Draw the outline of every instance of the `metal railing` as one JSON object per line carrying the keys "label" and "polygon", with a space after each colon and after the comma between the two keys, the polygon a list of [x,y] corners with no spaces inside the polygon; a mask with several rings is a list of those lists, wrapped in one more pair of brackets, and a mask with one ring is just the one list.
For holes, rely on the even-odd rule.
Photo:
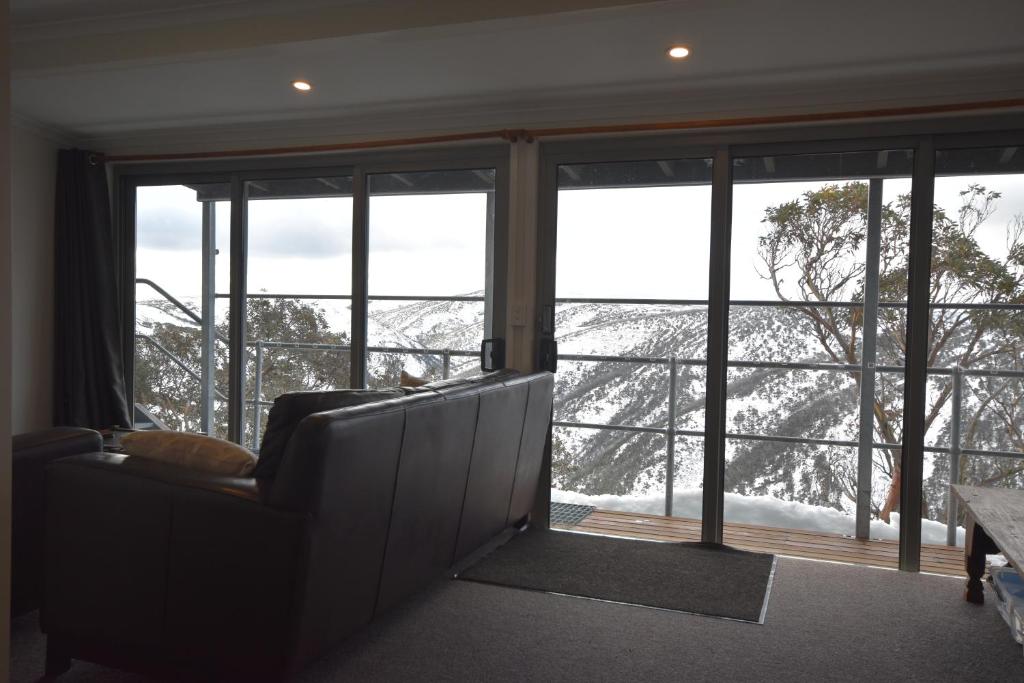
{"label": "metal railing", "polygon": [[[676,403],[678,370],[680,366],[706,367],[706,360],[689,358],[586,354],[558,354],[558,360],[589,362],[612,362],[668,366],[669,378],[667,396],[668,402],[666,427],[635,425],[589,423],[556,419],[552,424],[557,427],[657,434],[666,437],[665,516],[672,516],[676,459],[675,442],[676,436],[705,437],[704,430],[678,429]],[[963,448],[961,443],[962,393],[964,377],[991,377],[1024,379],[1024,371],[963,368],[958,365],[951,367],[929,367],[928,374],[951,377],[951,410],[950,447],[924,446],[925,452],[949,455],[950,485],[958,483],[962,455],[1023,459],[1024,452],[989,449]],[[854,373],[864,373],[866,369],[863,364],[757,361],[736,360],[726,362],[727,367],[783,371],[800,370]],[[726,432],[727,439],[823,446],[858,448],[863,445],[860,440],[835,439]],[[556,304],[589,304],[707,306],[707,300],[660,299],[557,298]],[[865,304],[855,302],[731,301],[730,306],[773,307],[829,307],[862,308]],[[950,487],[946,500],[947,545],[956,545],[958,506]],[[1024,310],[1024,304],[972,304],[935,304],[934,309]],[[872,365],[867,372],[904,374],[904,366]],[[871,450],[900,450],[903,444],[870,441]],[[878,304],[880,308],[906,308],[906,303],[885,302]]]}
{"label": "metal railing", "polygon": [[[558,354],[558,360],[666,365],[669,373],[667,427],[617,424],[604,424],[559,420],[552,422],[555,427],[658,434],[666,437],[666,470],[665,515],[672,515],[676,459],[675,442],[677,436],[704,437],[704,430],[677,429],[677,382],[679,366],[706,367],[706,359],[586,354]],[[1024,452],[963,448],[961,442],[962,388],[965,377],[994,377],[1024,379],[1024,371],[974,369],[955,366],[947,368],[929,367],[928,374],[952,377],[950,447],[925,446],[925,452],[948,454],[950,459],[950,484],[957,483],[962,455],[1024,458]],[[255,340],[245,344],[255,351],[253,397],[245,400],[245,404],[253,406],[252,430],[253,448],[257,448],[262,422],[262,409],[274,403],[263,399],[262,368],[266,349],[282,349],[351,352],[351,345]],[[785,371],[797,370],[857,373],[904,373],[904,366],[873,365],[811,362],[735,361],[727,361],[727,367]],[[726,432],[727,439],[823,446],[898,450],[902,444],[871,441],[864,444],[859,440],[833,439]],[[371,346],[365,350],[369,353],[392,353],[406,355],[441,356],[443,379],[450,378],[452,357],[476,357],[479,352],[450,349]],[[589,304],[707,306],[707,300],[664,299],[557,298],[556,304]],[[814,307],[863,308],[864,303],[835,301],[814,302],[741,300],[729,302],[731,306],[802,308]],[[136,337],[152,346],[194,380],[201,382],[201,375],[150,336],[138,333]],[[369,297],[381,301],[454,301],[483,302],[485,297],[475,296],[454,297],[389,295]],[[981,310],[998,309],[1024,311],[1024,304],[1003,304],[966,303],[962,304],[934,304],[932,309]],[[151,287],[194,322],[202,325],[202,318],[154,282],[140,278],[137,282]],[[947,543],[955,546],[958,512],[957,503],[950,490],[947,500]],[[350,295],[320,295],[257,293],[247,298],[350,299]],[[906,308],[904,302],[878,302],[878,308]],[[228,400],[222,392],[214,390],[217,400]],[[217,341],[227,342],[222,335],[216,334]]]}
{"label": "metal railing", "polygon": [[[254,368],[253,397],[244,399],[244,405],[253,406],[251,445],[253,450],[257,450],[262,424],[262,408],[273,405],[272,401],[263,400],[263,366],[265,350],[280,349],[345,352],[350,353],[352,349],[351,345],[304,342],[286,342],[260,339],[245,342],[247,347],[254,349]],[[391,353],[404,355],[437,356],[441,358],[441,379],[450,379],[453,358],[479,356],[478,351],[414,347],[367,346],[366,353]],[[368,297],[370,301],[486,302],[485,296],[377,295]],[[201,373],[194,370],[183,360],[150,335],[135,333],[136,338],[152,347],[193,380],[203,384]],[[136,283],[150,287],[195,324],[202,326],[203,320],[201,316],[154,281],[146,278],[137,278]],[[351,299],[350,295],[283,294],[262,292],[246,295],[250,299],[262,298],[273,299],[324,300]],[[213,387],[213,397],[222,401],[229,400],[224,393]],[[212,338],[223,343],[229,341],[222,335],[215,332]],[[216,294],[215,298],[228,298],[228,294]]]}
{"label": "metal railing", "polygon": [[[246,344],[255,349],[253,398],[244,400],[247,405],[253,405],[252,440],[253,451],[257,449],[261,427],[262,413],[261,408],[272,406],[274,401],[265,401],[262,396],[263,390],[262,371],[264,350],[270,349],[314,350],[346,352],[351,352],[351,345],[293,342],[282,342],[258,340]],[[479,352],[450,349],[370,346],[366,348],[368,353],[394,353],[404,355],[440,356],[442,360],[442,379],[450,379],[451,359],[455,357],[479,357]]]}

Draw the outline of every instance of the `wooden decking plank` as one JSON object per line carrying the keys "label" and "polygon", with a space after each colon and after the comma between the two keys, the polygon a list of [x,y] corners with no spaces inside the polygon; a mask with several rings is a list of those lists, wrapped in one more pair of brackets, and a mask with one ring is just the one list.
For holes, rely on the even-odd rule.
{"label": "wooden decking plank", "polygon": [[[860,564],[877,567],[894,568],[898,566],[898,541],[883,539],[862,540],[833,533],[771,527],[737,523],[725,523],[724,539],[727,544],[740,549],[814,559]],[[576,525],[555,525],[560,528],[582,532],[657,541],[691,542],[700,540],[701,522],[695,519],[619,511],[596,510]],[[964,575],[962,548],[923,544],[921,554],[921,571],[960,576]]]}
{"label": "wooden decking plank", "polygon": [[[868,554],[894,557],[898,555],[897,548],[884,548],[874,547],[871,541],[860,541],[856,539],[847,539],[840,537],[804,537],[808,540],[793,538],[785,534],[754,534],[738,533],[734,530],[727,528],[726,541],[739,542],[755,545],[767,543],[786,546],[819,548],[824,550],[833,549],[852,550]],[[602,521],[589,522],[585,520],[580,526],[612,530],[619,530],[628,533],[641,530],[645,533],[675,538],[684,535],[688,538],[699,537],[699,531],[666,529],[643,525],[630,525],[626,523],[610,523]]]}

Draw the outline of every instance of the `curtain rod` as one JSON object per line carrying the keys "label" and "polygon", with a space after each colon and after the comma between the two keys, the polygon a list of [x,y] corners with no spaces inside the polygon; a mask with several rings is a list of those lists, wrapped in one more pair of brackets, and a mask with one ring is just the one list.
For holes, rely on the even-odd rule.
{"label": "curtain rod", "polygon": [[543,128],[539,129],[504,129],[440,135],[301,146],[179,153],[118,155],[100,156],[106,162],[128,162],[190,160],[238,157],[294,155],[392,147],[400,147],[490,139],[499,139],[511,142],[523,139],[529,142],[541,137],[557,137],[620,133],[648,132],[806,123],[913,116],[1017,108],[1024,107],[1024,98],[861,110],[711,119],[696,119],[680,121]]}

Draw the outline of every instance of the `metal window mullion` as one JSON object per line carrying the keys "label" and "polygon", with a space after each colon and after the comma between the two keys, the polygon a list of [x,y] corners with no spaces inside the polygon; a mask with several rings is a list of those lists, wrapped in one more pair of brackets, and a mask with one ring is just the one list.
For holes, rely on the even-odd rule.
{"label": "metal window mullion", "polygon": [[229,334],[229,405],[228,438],[239,444],[243,443],[245,414],[246,322],[246,311],[247,211],[245,185],[238,175],[231,178],[231,222],[230,226],[231,244]]}
{"label": "metal window mullion", "polygon": [[362,169],[356,169],[353,174],[352,258],[351,341],[350,370],[351,376],[350,381],[351,387],[359,389],[367,387],[367,351],[368,303],[368,269],[369,245],[367,176]]}
{"label": "metal window mullion", "polygon": [[508,338],[507,325],[509,270],[509,159],[507,155],[495,167],[494,190],[488,195],[492,205],[488,207],[491,224],[489,228],[492,243],[488,253],[488,258],[491,265],[491,272],[488,289],[485,293],[485,304],[490,303],[489,324],[485,331],[487,337],[495,337]]}
{"label": "metal window mullion", "polygon": [[202,264],[201,287],[202,291],[201,308],[201,368],[200,429],[204,434],[213,435],[215,421],[215,406],[216,332],[215,285],[216,225],[216,205],[214,201],[202,202]]}
{"label": "metal window mullion", "polygon": [[880,268],[881,230],[881,219],[883,195],[883,179],[870,179],[869,183],[866,250],[861,370],[859,432],[856,515],[856,538],[867,539],[870,535],[871,480],[873,465],[873,448],[876,357]]}
{"label": "metal window mullion", "polygon": [[714,155],[711,207],[710,265],[708,319],[708,337],[705,420],[705,441],[702,516],[702,542],[722,543],[724,514],[725,434],[726,421],[727,359],[731,228],[732,176],[732,163],[728,148],[720,148]]}
{"label": "metal window mullion", "polygon": [[495,249],[495,190],[486,193],[485,223],[485,252],[484,325],[483,338],[499,336],[494,330],[494,281]]}
{"label": "metal window mullion", "polygon": [[903,424],[903,441],[901,453],[899,567],[903,571],[920,571],[920,563],[922,487],[929,343],[928,334],[930,319],[930,288],[935,155],[932,140],[924,137],[915,152],[912,185],[908,273],[908,300],[906,360]]}

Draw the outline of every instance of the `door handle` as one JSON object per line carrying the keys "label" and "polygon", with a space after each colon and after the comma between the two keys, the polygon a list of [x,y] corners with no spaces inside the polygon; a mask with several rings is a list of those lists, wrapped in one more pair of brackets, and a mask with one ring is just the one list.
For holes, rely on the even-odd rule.
{"label": "door handle", "polygon": [[557,358],[558,354],[557,347],[557,343],[553,337],[542,337],[539,343],[539,348],[538,367],[542,370],[547,370],[553,373],[557,371]]}
{"label": "door handle", "polygon": [[486,372],[491,372],[499,369],[503,369],[506,365],[505,350],[505,342],[504,338],[491,338],[482,340],[480,355],[481,367],[481,371]]}

